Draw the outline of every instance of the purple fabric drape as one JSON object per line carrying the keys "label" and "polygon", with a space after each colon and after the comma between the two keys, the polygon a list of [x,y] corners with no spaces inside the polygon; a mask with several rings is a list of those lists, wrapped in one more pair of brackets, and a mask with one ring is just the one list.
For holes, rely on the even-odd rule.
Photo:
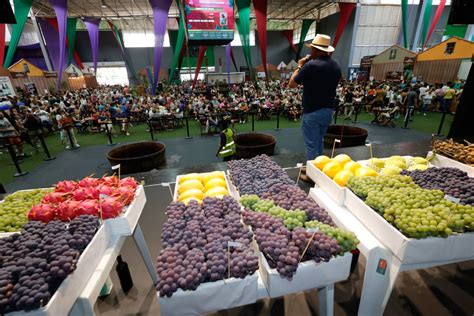
{"label": "purple fabric drape", "polygon": [[47,20],[38,18],[37,20],[40,26],[46,43],[46,46],[52,65],[54,71],[58,71],[59,67],[60,50],[59,47],[59,35],[57,31],[50,25]]}
{"label": "purple fabric drape", "polygon": [[152,90],[152,94],[154,94],[158,85],[159,73],[161,64],[161,60],[163,51],[163,46],[166,29],[166,26],[168,18],[168,14],[172,1],[173,0],[148,0],[153,10],[154,18],[154,33],[155,37],[154,58],[154,77]]}
{"label": "purple fabric drape", "polygon": [[86,26],[89,35],[92,53],[93,61],[94,73],[97,74],[98,48],[99,50],[99,27],[101,19],[99,18],[84,18],[84,22]]}
{"label": "purple fabric drape", "polygon": [[59,56],[58,67],[57,72],[58,70],[57,90],[60,91],[60,85],[62,77],[62,73],[64,69],[64,63],[66,59],[65,57],[66,49],[66,42],[67,20],[67,0],[49,0],[55,11],[57,19],[59,31]]}
{"label": "purple fabric drape", "polygon": [[229,42],[226,46],[226,56],[227,74],[228,84],[230,85],[231,83],[230,78],[231,60],[231,45]]}

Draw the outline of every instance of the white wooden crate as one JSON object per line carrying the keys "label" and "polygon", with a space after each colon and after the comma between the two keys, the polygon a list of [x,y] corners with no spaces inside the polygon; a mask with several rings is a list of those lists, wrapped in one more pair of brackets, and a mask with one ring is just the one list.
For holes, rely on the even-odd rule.
{"label": "white wooden crate", "polygon": [[343,205],[344,203],[346,188],[340,186],[320,170],[310,161],[308,161],[306,167],[306,173],[309,178],[314,181],[316,185],[322,189],[339,205]]}
{"label": "white wooden crate", "polygon": [[291,281],[284,278],[279,275],[276,269],[271,269],[264,255],[260,251],[259,256],[259,271],[270,297],[277,297],[289,294],[316,288],[321,288],[334,283],[347,279],[349,275],[352,258],[352,253],[347,253],[342,256],[338,256],[333,258],[328,262],[317,263],[311,260],[300,263],[296,272],[293,276]]}
{"label": "white wooden crate", "polygon": [[454,234],[446,238],[436,237],[431,237],[420,239],[409,238],[404,235],[351,191],[349,189],[346,194],[345,207],[355,216],[389,249],[394,253],[396,257],[405,264],[415,264],[435,262],[444,262],[453,260],[460,261],[464,259],[468,260],[474,258],[474,232],[458,234]]}

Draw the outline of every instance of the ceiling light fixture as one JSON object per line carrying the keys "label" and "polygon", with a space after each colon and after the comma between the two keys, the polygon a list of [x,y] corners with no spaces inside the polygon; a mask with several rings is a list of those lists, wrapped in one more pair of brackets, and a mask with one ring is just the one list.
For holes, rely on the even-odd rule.
{"label": "ceiling light fixture", "polygon": [[101,8],[107,8],[109,7],[105,4],[104,0],[102,0],[101,3]]}

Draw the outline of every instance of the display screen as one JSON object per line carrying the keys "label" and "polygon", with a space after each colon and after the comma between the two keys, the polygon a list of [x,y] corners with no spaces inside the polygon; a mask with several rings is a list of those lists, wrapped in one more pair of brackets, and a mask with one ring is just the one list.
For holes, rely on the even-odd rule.
{"label": "display screen", "polygon": [[234,0],[185,0],[185,8],[188,37],[189,41],[224,41],[229,42],[233,40],[234,32],[234,15],[233,13],[234,5]]}

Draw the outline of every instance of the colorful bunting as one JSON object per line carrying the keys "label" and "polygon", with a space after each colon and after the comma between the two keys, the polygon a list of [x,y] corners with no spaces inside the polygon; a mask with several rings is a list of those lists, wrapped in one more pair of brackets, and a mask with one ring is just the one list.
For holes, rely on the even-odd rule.
{"label": "colorful bunting", "polygon": [[67,40],[66,38],[68,49],[68,61],[67,65],[71,64],[74,54],[75,49],[76,33],[77,18],[73,17],[74,18],[68,17],[67,20],[67,30],[66,35],[67,33]]}
{"label": "colorful bunting", "polygon": [[57,73],[58,71],[57,88],[58,92],[61,88],[60,85],[62,77],[62,73],[65,67],[64,63],[65,59],[66,38],[67,24],[67,0],[49,0],[55,11],[58,24],[59,34],[59,57]]}
{"label": "colorful bunting", "polygon": [[356,6],[356,3],[339,3],[339,8],[340,10],[339,15],[339,19],[333,44],[334,47],[336,47],[342,35],[351,15],[353,11]]}
{"label": "colorful bunting", "polygon": [[92,53],[93,63],[94,73],[97,74],[97,68],[99,49],[99,33],[100,27],[99,29],[101,18],[94,18],[90,17],[92,18],[84,18],[84,22],[89,35],[90,42]]}
{"label": "colorful bunting", "polygon": [[408,44],[407,25],[407,16],[408,4],[408,0],[401,0],[402,18],[402,30],[403,38],[404,48],[408,48]]}
{"label": "colorful bunting", "polygon": [[425,10],[423,14],[423,18],[422,37],[422,42],[423,44],[426,42],[428,27],[431,15],[432,7],[432,0],[423,0],[426,1],[426,5]]}
{"label": "colorful bunting", "polygon": [[34,0],[13,0],[14,8],[14,12],[17,24],[13,24],[12,29],[11,38],[9,44],[7,53],[3,64],[5,69],[10,66],[17,47],[25,24],[31,7]]}
{"label": "colorful bunting", "polygon": [[237,5],[239,14],[239,18],[236,23],[241,39],[243,50],[247,65],[252,72],[252,64],[250,46],[250,0],[236,0]]}
{"label": "colorful bunting", "polygon": [[297,49],[293,41],[293,30],[285,30],[284,29],[283,34],[288,40],[290,46],[293,50],[296,54],[297,53]]}
{"label": "colorful bunting", "polygon": [[253,0],[256,17],[258,33],[259,43],[261,53],[262,61],[266,78],[268,81],[267,60],[266,51],[267,33],[266,29],[267,13],[267,0]]}
{"label": "colorful bunting", "polygon": [[194,78],[192,86],[193,90],[195,86],[195,85],[197,81],[198,75],[200,71],[202,63],[203,60],[207,49],[207,46],[200,46],[199,49],[198,58],[196,66]]}
{"label": "colorful bunting", "polygon": [[297,59],[299,59],[302,51],[306,36],[313,22],[315,22],[315,20],[313,19],[304,19],[302,23],[301,32],[299,41],[297,49]]}
{"label": "colorful bunting", "polygon": [[424,43],[423,48],[424,49],[429,41],[430,38],[441,15],[444,9],[446,2],[446,0],[440,0],[440,2],[436,11],[435,14],[433,21],[430,28],[426,39]]}
{"label": "colorful bunting", "polygon": [[155,37],[154,54],[154,77],[153,84],[151,92],[154,94],[158,85],[159,73],[160,69],[163,50],[164,37],[165,37],[168,14],[169,10],[171,6],[172,0],[148,0],[153,10],[154,20],[154,33]]}

